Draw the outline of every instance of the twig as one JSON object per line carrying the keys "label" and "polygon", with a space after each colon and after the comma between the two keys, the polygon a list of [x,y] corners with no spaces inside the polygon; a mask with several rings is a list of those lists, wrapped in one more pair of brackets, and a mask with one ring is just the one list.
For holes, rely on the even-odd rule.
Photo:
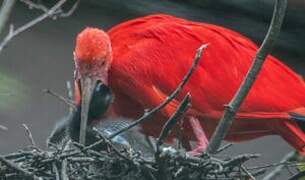
{"label": "twig", "polygon": [[234,144],[231,143],[227,144],[219,148],[215,154],[217,154],[233,146],[233,145]]}
{"label": "twig", "polygon": [[44,11],[42,12],[47,12],[48,10],[48,8],[44,5],[41,3],[34,3],[33,1],[29,0],[19,0],[22,2],[27,5],[28,5],[29,9],[33,9],[34,8],[40,10]]}
{"label": "twig", "polygon": [[36,147],[36,144],[33,138],[32,134],[30,130],[26,124],[22,124],[22,125],[26,131],[27,134],[32,147]]}
{"label": "twig", "polygon": [[67,159],[65,159],[62,161],[61,168],[61,180],[69,180],[69,178],[67,174]]}
{"label": "twig", "polygon": [[294,151],[293,151],[289,153],[280,161],[281,165],[277,166],[276,168],[263,178],[263,180],[271,180],[276,178],[281,172],[285,166],[285,164],[282,164],[288,162],[290,160],[296,156],[294,155],[298,154]]}
{"label": "twig", "polygon": [[5,131],[9,130],[8,129],[6,126],[0,125],[0,130]]}
{"label": "twig", "polygon": [[73,108],[75,111],[76,107],[76,106],[72,100],[71,102],[71,100],[64,97],[53,91],[48,89],[44,89],[43,92],[48,94],[52,96],[57,98],[58,99],[63,102],[71,108]]}
{"label": "twig", "polygon": [[73,5],[70,10],[64,13],[62,13],[61,12],[60,17],[65,18],[71,16],[75,11],[80,3],[80,0],[76,0],[76,1]]}
{"label": "twig", "polygon": [[18,165],[6,159],[5,157],[1,156],[0,157],[0,161],[6,165],[7,166],[13,169],[22,174],[24,175],[22,176],[33,179],[37,179],[37,177],[33,174],[26,170],[19,167],[18,166]]}
{"label": "twig", "polygon": [[[203,44],[197,49],[192,65],[177,87],[163,102],[153,109],[146,112],[138,119],[134,121],[129,125],[115,132],[108,137],[108,139],[111,139],[124,132],[136,126],[144,121],[154,114],[159,111],[172,101],[180,92],[188,81],[196,68],[198,64],[204,49],[208,47],[208,44]],[[86,147],[88,148],[92,148],[98,145],[104,141],[102,140],[100,140]]]}
{"label": "twig", "polygon": [[158,140],[157,138],[156,146],[157,152],[156,154],[160,153],[160,147],[163,143],[164,141],[168,136],[170,132],[174,126],[180,118],[186,111],[190,106],[191,97],[189,93],[188,93],[181,102],[177,109],[174,113],[169,119],[163,127],[163,128],[160,134]]}
{"label": "twig", "polygon": [[232,166],[241,165],[245,162],[251,159],[252,159],[260,157],[260,154],[241,154],[243,155],[239,155],[235,157],[230,160],[229,160],[222,166]]}
{"label": "twig", "polygon": [[154,142],[156,141],[154,141],[149,137],[151,136],[145,135],[145,137],[144,137],[146,142],[150,148],[151,148],[154,153],[155,153],[156,149],[155,144]]}
{"label": "twig", "polygon": [[241,165],[241,170],[252,180],[256,180],[256,178],[248,171],[244,165]]}
{"label": "twig", "polygon": [[[60,0],[51,8],[48,11],[34,19],[20,27],[16,29],[15,30],[13,25],[10,25],[10,29],[8,34],[7,35],[0,44],[0,52],[2,51],[5,46],[9,43],[12,38],[27,30],[40,22],[53,15],[67,0]],[[7,0],[9,1],[11,0]]]}
{"label": "twig", "polygon": [[[73,102],[73,91],[72,89],[71,82],[70,81],[66,81],[67,95],[68,98],[70,102]],[[69,113],[72,113],[74,109],[74,108],[70,107],[69,109]],[[75,104],[73,103],[74,105],[75,108]]]}
{"label": "twig", "polygon": [[[130,159],[121,153],[119,149],[117,148],[116,147],[111,140],[111,139],[106,138],[103,134],[96,130],[95,130],[98,134],[103,142],[107,143],[107,146],[108,144],[110,148],[120,157],[126,160],[130,161]],[[84,148],[87,148],[83,150],[86,150],[91,149],[86,147]]]}
{"label": "twig", "polygon": [[288,180],[302,180],[303,178],[304,176],[305,178],[305,171],[302,171],[290,177],[289,178]]}
{"label": "twig", "polygon": [[270,27],[267,34],[252,63],[251,67],[247,73],[247,74],[235,95],[228,105],[225,106],[225,110],[223,115],[214,133],[213,134],[207,149],[207,153],[214,153],[216,152],[231,126],[235,115],[251,88],[257,77],[268,54],[270,53],[272,46],[280,32],[281,26],[284,18],[287,5],[287,0],[276,0],[274,11]]}
{"label": "twig", "polygon": [[165,101],[164,101],[156,107],[151,110],[148,111],[141,117],[137,120],[132,123],[128,126],[116,132],[109,136],[109,139],[111,139],[125,131],[139,124],[145,119],[146,119],[155,113],[159,111],[172,101],[180,92],[186,84],[190,78],[197,66],[201,57],[203,50],[208,47],[208,44],[203,44],[205,45],[200,46],[197,51],[194,58],[193,63],[191,67],[180,83],[174,91],[167,97]]}
{"label": "twig", "polygon": [[60,180],[60,177],[58,168],[55,161],[53,163],[52,161],[52,166],[53,170],[55,173],[55,178],[56,180]]}
{"label": "twig", "polygon": [[2,3],[1,9],[0,12],[0,35],[1,35],[7,22],[9,18],[16,1],[17,0],[4,0]]}
{"label": "twig", "polygon": [[285,162],[283,163],[273,163],[265,165],[259,166],[248,167],[247,170],[257,170],[269,168],[276,167],[282,165],[292,167],[301,166],[305,166],[305,163],[297,163]]}
{"label": "twig", "polygon": [[[52,17],[56,19],[58,17],[65,18],[70,16],[74,13],[78,6],[80,2],[80,0],[76,0],[76,1],[71,8],[67,12],[63,12],[63,11],[60,7],[54,14],[53,12]],[[30,0],[20,0],[20,1],[29,6],[30,9],[34,8],[35,9],[42,10],[40,11],[46,12],[48,11],[48,7],[47,7],[41,3],[36,3]]]}
{"label": "twig", "polygon": [[170,132],[174,126],[177,122],[190,106],[190,94],[188,93],[181,102],[180,104],[174,113],[169,119],[163,127],[163,129],[162,129],[158,139],[157,138],[156,147],[155,158],[159,168],[158,167],[160,178],[161,179],[165,179],[163,180],[169,179],[168,171],[168,167],[166,167],[166,160],[162,160],[165,158],[160,157],[161,151],[160,152],[160,147],[168,136]]}

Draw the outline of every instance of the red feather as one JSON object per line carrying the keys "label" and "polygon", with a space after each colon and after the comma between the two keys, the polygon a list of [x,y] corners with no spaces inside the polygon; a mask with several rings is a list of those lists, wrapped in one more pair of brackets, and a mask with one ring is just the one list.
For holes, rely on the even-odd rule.
{"label": "red feather", "polygon": [[[196,50],[201,44],[210,44],[204,52],[199,65],[180,95],[158,115],[144,124],[145,132],[152,135],[158,135],[162,126],[186,93],[190,92],[192,96],[192,107],[188,114],[197,117],[209,137],[211,136],[224,110],[224,105],[230,101],[248,70],[258,48],[253,42],[241,35],[225,28],[209,24],[190,21],[166,15],[152,15],[125,22],[114,27],[108,32],[112,46],[113,58],[109,72],[109,84],[113,90],[116,97],[113,107],[118,115],[134,118],[139,117],[145,109],[154,107],[163,101],[176,87],[191,66]],[[226,139],[233,141],[247,140],[266,135],[277,134],[281,136],[299,151],[304,153],[305,137],[304,133],[299,127],[296,122],[291,119],[288,113],[295,112],[301,115],[305,115],[305,83],[296,73],[272,56],[268,57],[253,87],[243,103],[230,131]],[[186,125],[185,134],[190,139],[194,139],[194,134]]]}

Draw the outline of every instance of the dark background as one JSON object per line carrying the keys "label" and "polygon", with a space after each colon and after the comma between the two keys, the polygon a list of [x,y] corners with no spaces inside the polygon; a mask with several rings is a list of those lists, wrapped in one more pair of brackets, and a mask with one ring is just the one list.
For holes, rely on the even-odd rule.
{"label": "dark background", "polygon": [[[72,54],[76,36],[85,26],[92,26],[107,29],[114,25],[129,19],[155,13],[166,13],[193,20],[207,22],[231,28],[249,37],[257,43],[261,42],[267,30],[272,12],[272,5],[273,1],[257,0],[209,1],[190,1],[134,0],[123,1],[119,0],[111,0],[95,1],[83,1],[73,16],[65,19],[44,21],[28,31],[15,38],[0,55],[0,124],[4,125],[10,129],[6,132],[0,130],[0,154],[8,153],[24,147],[28,144],[27,135],[22,127],[22,123],[28,124],[38,145],[43,148],[45,147],[45,139],[49,134],[55,122],[61,119],[67,112],[67,107],[56,99],[43,93],[43,89],[48,88],[65,95],[66,91],[65,84],[67,80],[72,80],[74,67]],[[273,54],[299,73],[304,75],[305,64],[304,60],[305,50],[305,12],[305,6],[302,0],[295,0],[289,2],[289,7],[281,35],[274,50]],[[241,153],[261,153],[263,157],[251,164],[258,165],[266,163],[278,162],[291,148],[280,137],[270,136],[239,144],[222,154],[228,156]],[[30,10],[23,3],[17,3],[10,20],[17,27],[38,16],[41,12],[37,10]],[[284,179],[290,174],[286,172],[282,177]]]}

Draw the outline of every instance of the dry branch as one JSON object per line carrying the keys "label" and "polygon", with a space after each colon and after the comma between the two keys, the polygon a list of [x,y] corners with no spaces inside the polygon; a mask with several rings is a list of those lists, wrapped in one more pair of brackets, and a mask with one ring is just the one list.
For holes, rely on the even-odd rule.
{"label": "dry branch", "polygon": [[274,11],[271,23],[269,29],[261,46],[255,56],[251,66],[247,74],[233,98],[228,105],[225,106],[225,110],[223,115],[215,131],[212,136],[209,144],[207,150],[208,153],[215,153],[219,147],[221,143],[225,137],[230,128],[236,113],[250,90],[258,75],[267,56],[270,52],[274,43],[280,32],[281,26],[284,18],[287,5],[287,0],[276,0]]}
{"label": "dry branch", "polygon": [[[181,91],[183,88],[187,83],[197,66],[198,64],[204,49],[208,47],[208,44],[203,44],[198,48],[193,61],[192,65],[186,74],[173,92],[160,104],[156,107],[146,112],[138,119],[132,122],[130,125],[123,128],[112,134],[107,138],[110,139],[111,139],[124,132],[138,125],[144,121],[145,120],[146,120],[153,115],[158,112],[171,102]],[[88,146],[89,149],[98,145],[104,141],[102,140],[101,140]]]}
{"label": "dry branch", "polygon": [[7,22],[9,18],[16,1],[17,0],[4,0],[2,3],[1,9],[0,12],[0,35],[1,35]]}
{"label": "dry branch", "polygon": [[8,128],[2,125],[0,125],[0,130],[3,131],[7,131],[8,129]]}
{"label": "dry branch", "polygon": [[[36,4],[32,6],[42,10],[43,10],[44,13],[36,18],[21,26],[16,29],[14,27],[12,24],[10,25],[9,32],[0,44],[0,53],[12,39],[21,33],[27,30],[36,25],[42,21],[48,18],[49,17],[53,17],[51,18],[55,19],[58,17],[68,17],[68,15],[71,15],[75,10],[78,4],[77,1],[73,6],[67,13],[63,12],[61,8],[67,0],[59,0],[54,6],[49,9],[48,10],[45,6],[37,4]],[[33,2],[31,1],[23,1],[27,3]],[[7,0],[10,1],[12,0]]]}
{"label": "dry branch", "polygon": [[22,124],[22,125],[24,128],[27,134],[32,147],[35,147],[36,145],[35,141],[34,140],[31,132],[29,128],[26,124]]}
{"label": "dry branch", "polygon": [[159,151],[160,153],[160,147],[164,142],[166,138],[167,138],[174,126],[177,122],[182,116],[190,106],[191,97],[190,94],[187,94],[181,102],[176,111],[169,119],[165,125],[164,125],[162,130],[161,131],[160,135],[156,143],[157,154]]}
{"label": "dry branch", "polygon": [[285,156],[284,157],[280,162],[281,165],[278,165],[276,168],[263,178],[263,180],[271,180],[276,179],[276,178],[281,172],[285,166],[284,162],[285,163],[288,162],[293,158],[296,156],[297,152],[293,151],[289,153]]}
{"label": "dry branch", "polygon": [[[70,9],[66,12],[63,11],[62,8],[58,8],[58,10],[51,16],[55,19],[59,18],[63,18],[71,16],[74,13],[78,6],[80,2],[80,0],[76,0],[75,2]],[[39,3],[34,2],[30,0],[19,0],[22,2],[27,5],[31,9],[37,9],[43,11],[45,13],[49,12],[48,11],[48,7],[47,7],[43,4],[41,2]]]}
{"label": "dry branch", "polygon": [[198,64],[204,49],[208,47],[208,44],[205,44],[198,48],[198,49],[195,55],[192,66],[191,67],[177,87],[166,99],[165,101],[164,101],[156,107],[144,113],[142,117],[135,121],[129,126],[119,131],[114,133],[110,136],[109,135],[109,139],[111,139],[125,131],[129,130],[129,129],[134,127],[139,124],[143,122],[142,121],[146,119],[162,109],[168,104],[180,93],[183,88],[187,83],[197,66]]}
{"label": "dry branch", "polygon": [[[151,180],[160,179],[160,173],[165,169],[167,180],[179,179],[184,180],[229,179],[235,179],[241,177],[244,179],[249,176],[243,172],[238,170],[243,163],[251,159],[256,157],[256,155],[247,154],[238,156],[231,159],[223,160],[206,155],[202,157],[191,157],[182,152],[177,151],[171,148],[163,148],[161,151],[161,156],[163,163],[161,168],[155,159],[142,157],[140,153],[136,152],[132,153],[122,150],[123,157],[119,154],[113,151],[103,150],[98,152],[90,149],[84,150],[82,145],[77,146],[69,146],[66,148],[59,148],[54,151],[36,151],[37,147],[31,147],[34,149],[21,150],[16,153],[0,156],[0,176],[5,178],[5,180],[14,180],[22,177],[25,179],[42,179],[46,180],[63,179],[90,179],[94,180],[119,179],[124,179],[129,180],[133,179],[144,180]],[[105,146],[110,145],[106,143]]]}
{"label": "dry branch", "polygon": [[76,105],[75,104],[70,98],[66,98],[55,92],[49,89],[44,89],[43,92],[57,98],[59,100],[64,103],[70,108],[74,110],[76,109]]}

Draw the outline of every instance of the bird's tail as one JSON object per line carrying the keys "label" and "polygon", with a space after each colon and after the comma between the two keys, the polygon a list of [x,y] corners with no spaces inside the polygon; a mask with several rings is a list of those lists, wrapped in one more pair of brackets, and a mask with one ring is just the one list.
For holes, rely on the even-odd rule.
{"label": "bird's tail", "polygon": [[280,134],[284,139],[304,156],[305,156],[305,108],[300,108],[288,113],[290,121],[281,121],[282,125],[280,126],[276,126],[279,128]]}

